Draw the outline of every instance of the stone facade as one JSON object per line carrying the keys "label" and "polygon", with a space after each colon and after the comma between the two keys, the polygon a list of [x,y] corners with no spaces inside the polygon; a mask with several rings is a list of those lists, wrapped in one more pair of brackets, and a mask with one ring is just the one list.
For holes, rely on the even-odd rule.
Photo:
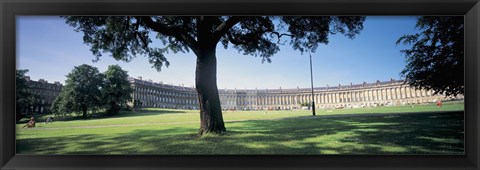
{"label": "stone facade", "polygon": [[130,106],[141,107],[150,107],[165,108],[188,109],[198,109],[198,103],[196,90],[193,88],[164,84],[160,82],[146,81],[139,77],[138,79],[129,77],[128,79],[134,91],[132,94],[133,101],[130,104]]}
{"label": "stone facade", "polygon": [[27,111],[27,113],[33,112],[34,113],[49,113],[51,105],[55,99],[60,93],[60,92],[63,87],[63,85],[58,82],[50,83],[44,79],[40,79],[37,81],[30,80],[30,76],[26,76],[27,83],[30,88],[30,92],[35,95],[39,97],[38,98],[34,105],[30,106],[30,107]]}
{"label": "stone facade", "polygon": [[[344,85],[321,87],[314,88],[314,97],[316,109],[353,108],[417,104],[435,102],[440,99],[445,100],[444,94],[434,95],[432,91],[420,90],[415,89],[406,84],[401,80],[391,80],[382,82]],[[304,88],[284,89],[280,88],[278,89],[219,89],[219,95],[222,109],[227,110],[284,110],[301,109],[300,103],[312,103],[312,97],[311,88]],[[138,107],[174,108],[175,109],[198,109],[198,100],[195,88],[165,84],[161,82],[154,82],[150,80],[144,80],[140,77],[136,78],[129,77],[128,79],[134,91],[131,95],[133,99],[128,105]],[[27,81],[33,94],[40,96],[36,103],[26,112],[43,113],[48,113],[51,105],[54,100],[59,94],[63,86],[60,82],[49,83],[41,78],[39,81],[32,81],[27,75]],[[448,99],[463,99],[462,95]]]}
{"label": "stone facade", "polygon": [[[435,102],[440,99],[445,100],[444,95],[440,94],[434,95],[432,91],[420,90],[412,88],[401,80],[391,80],[383,82],[378,81],[375,83],[352,84],[344,86],[340,85],[333,87],[320,87],[314,88],[314,97],[316,109],[349,108],[404,105],[411,104],[417,104]],[[312,103],[312,97],[311,88],[282,89],[219,89],[219,95],[222,109],[227,110],[283,110],[300,109],[299,103]],[[160,82],[146,81],[140,78],[128,78],[135,91],[132,95],[133,99],[132,106],[141,107],[175,108],[182,109],[198,109],[198,101],[196,91],[193,87],[187,87],[164,84]],[[456,99],[463,99],[463,96],[457,96]]]}

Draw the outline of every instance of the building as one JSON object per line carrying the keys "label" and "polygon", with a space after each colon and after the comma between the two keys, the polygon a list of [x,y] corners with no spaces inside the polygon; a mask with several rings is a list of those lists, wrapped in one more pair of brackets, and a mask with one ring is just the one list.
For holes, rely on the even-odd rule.
{"label": "building", "polygon": [[[412,88],[408,84],[404,84],[402,80],[392,80],[389,81],[370,83],[343,85],[322,87],[314,88],[314,97],[316,109],[351,108],[404,105],[434,102],[440,99],[444,100],[444,95],[440,94],[434,95],[432,91],[420,90]],[[284,89],[280,88],[278,89],[219,89],[219,95],[222,109],[227,110],[283,110],[300,109],[299,103],[312,103],[312,97],[311,88],[306,88]],[[132,106],[141,107],[175,108],[182,109],[198,109],[198,101],[196,91],[193,87],[178,86],[165,84],[161,82],[157,82],[142,80],[142,77],[134,78],[130,77],[129,80],[134,89]],[[463,99],[463,96],[458,96],[454,99]]]}
{"label": "building", "polygon": [[[374,83],[368,83],[320,87],[314,88],[314,96],[316,109],[351,108],[404,105],[428,103],[446,99],[443,94],[434,95],[432,91],[421,90],[415,89],[406,84],[401,80],[392,80],[388,81],[378,81]],[[312,102],[312,97],[311,88],[297,88],[291,89],[219,89],[219,95],[222,109],[227,110],[286,110],[301,109],[300,104]],[[191,87],[178,86],[150,80],[142,80],[142,77],[135,78],[129,77],[128,79],[134,91],[131,95],[133,99],[128,105],[135,107],[171,108],[175,109],[199,109],[198,98],[195,88]],[[42,79],[35,81],[26,76],[31,92],[39,97],[37,101],[27,112],[42,113],[48,113],[53,102],[64,86],[58,82],[50,83]],[[462,95],[449,99],[463,99]]]}
{"label": "building", "polygon": [[49,82],[43,79],[40,79],[37,81],[30,80],[30,76],[26,76],[27,84],[29,85],[31,93],[38,97],[36,101],[27,111],[27,113],[49,113],[51,105],[55,99],[60,93],[63,86],[60,82],[49,83]]}
{"label": "building", "polygon": [[132,95],[133,100],[130,106],[139,107],[151,107],[164,108],[187,109],[198,109],[198,103],[196,90],[193,88],[165,84],[161,82],[154,82],[151,80],[146,81],[141,79],[142,77],[135,78],[129,77],[128,79],[134,91]]}

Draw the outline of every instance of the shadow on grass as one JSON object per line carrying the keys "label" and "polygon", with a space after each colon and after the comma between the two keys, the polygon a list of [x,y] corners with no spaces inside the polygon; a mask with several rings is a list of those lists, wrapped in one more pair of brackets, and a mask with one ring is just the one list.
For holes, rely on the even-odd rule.
{"label": "shadow on grass", "polygon": [[227,123],[228,132],[226,135],[216,136],[198,137],[195,133],[197,129],[191,128],[172,128],[160,130],[137,129],[127,133],[96,135],[89,134],[47,138],[23,139],[17,140],[17,153],[22,154],[158,154],[176,155],[189,154],[199,154],[203,155],[214,154],[463,154],[464,150],[463,125],[463,112],[447,112],[443,113],[429,113],[371,117],[367,116],[331,118],[299,119],[259,120]]}
{"label": "shadow on grass", "polygon": [[385,117],[403,115],[409,115],[428,114],[438,114],[445,113],[458,112],[456,111],[448,111],[438,110],[440,111],[421,112],[422,111],[399,112],[383,113],[373,112],[353,113],[347,113],[333,114],[321,115],[321,114],[314,116],[309,115],[307,116],[292,117],[286,118],[284,119],[295,119],[299,118],[310,119],[320,119],[329,118],[356,117],[361,117],[370,116],[374,117],[383,116]]}

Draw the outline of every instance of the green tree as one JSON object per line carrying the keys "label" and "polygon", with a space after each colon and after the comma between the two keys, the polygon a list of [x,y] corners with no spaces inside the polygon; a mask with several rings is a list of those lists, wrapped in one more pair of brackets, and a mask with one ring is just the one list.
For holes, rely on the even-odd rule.
{"label": "green tree", "polygon": [[464,16],[420,16],[416,24],[416,28],[421,31],[415,34],[402,36],[397,40],[397,45],[402,43],[407,45],[411,45],[411,49],[405,49],[401,51],[405,56],[407,63],[401,74],[410,85],[420,89],[433,90],[435,94],[445,93],[447,96],[451,95],[455,96],[459,94],[464,94]]}
{"label": "green tree", "polygon": [[16,70],[16,119],[17,121],[24,117],[23,116],[22,113],[27,112],[28,108],[32,105],[34,104],[38,97],[31,93],[30,88],[29,86],[25,75],[29,70],[25,69],[21,70]]}
{"label": "green tree", "polygon": [[104,102],[106,109],[108,114],[115,114],[119,112],[121,108],[127,107],[127,103],[132,100],[131,93],[132,95],[133,90],[128,80],[127,81],[128,76],[127,71],[123,70],[120,66],[116,65],[110,65],[107,70],[104,74],[105,79],[104,85],[102,89],[102,102]]}
{"label": "green tree", "polygon": [[[271,62],[271,57],[279,51],[279,46],[289,40],[291,46],[302,53],[308,50],[314,52],[318,45],[328,43],[328,35],[340,33],[352,38],[362,30],[365,17],[357,16],[318,16],[306,17],[284,16],[172,16],[103,16],[99,17],[87,16],[66,16],[66,23],[76,28],[75,30],[84,33],[83,39],[85,43],[91,46],[91,50],[98,60],[104,52],[109,52],[117,60],[129,61],[138,54],[147,56],[151,64],[159,71],[164,65],[168,67],[169,63],[165,55],[169,52],[186,52],[193,51],[196,56],[195,88],[198,94],[200,113],[200,125],[199,134],[212,133],[221,133],[226,131],[223,120],[217,86],[216,73],[216,48],[219,43],[225,48],[231,46],[246,55],[259,56],[263,62]],[[153,44],[151,38],[160,39],[163,45]]]}
{"label": "green tree", "polygon": [[64,97],[67,93],[65,89],[64,91],[64,87],[61,92],[59,94],[54,100],[52,103],[51,107],[50,107],[52,112],[56,115],[62,115],[73,112],[68,108],[72,108],[67,105],[69,104],[67,100],[64,99]]}
{"label": "green tree", "polygon": [[89,65],[83,64],[74,68],[67,76],[66,84],[59,95],[52,104],[52,109],[55,113],[60,114],[58,113],[64,114],[74,112],[81,112],[83,117],[87,117],[88,111],[92,111],[97,109],[101,106],[100,102],[101,96],[101,91],[103,80],[103,75],[99,73],[98,69]]}

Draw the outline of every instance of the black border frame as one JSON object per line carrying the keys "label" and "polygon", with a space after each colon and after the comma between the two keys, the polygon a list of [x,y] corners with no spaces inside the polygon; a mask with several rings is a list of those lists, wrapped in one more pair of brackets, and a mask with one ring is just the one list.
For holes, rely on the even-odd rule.
{"label": "black border frame", "polygon": [[[178,0],[104,0],[100,1],[90,0],[0,0],[0,109],[0,169],[438,169],[471,170],[479,169],[480,165],[479,133],[480,121],[478,114],[480,101],[478,88],[480,80],[479,68],[480,36],[480,5],[479,0],[304,0]],[[15,75],[16,61],[15,34],[15,15],[465,15],[465,88],[465,155],[407,155],[363,155],[359,156],[345,155],[293,156],[280,155],[270,156],[253,155],[207,156],[178,156],[130,155],[15,155],[15,120],[14,116],[15,96]]]}

